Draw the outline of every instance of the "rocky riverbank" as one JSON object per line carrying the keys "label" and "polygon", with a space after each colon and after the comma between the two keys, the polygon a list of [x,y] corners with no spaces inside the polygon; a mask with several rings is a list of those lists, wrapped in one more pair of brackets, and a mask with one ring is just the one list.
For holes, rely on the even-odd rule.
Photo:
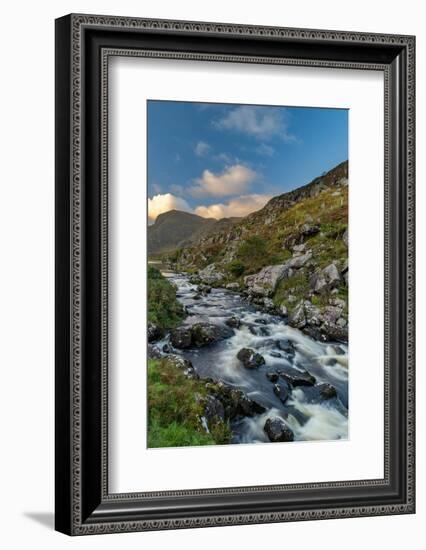
{"label": "rocky riverbank", "polygon": [[[205,282],[195,284],[182,274],[167,274],[168,278],[176,287],[176,295],[187,316],[182,324],[159,336],[154,326],[150,326],[149,356],[159,360],[165,369],[174,369],[182,373],[181,385],[185,386],[182,380],[187,380],[191,386],[188,391],[194,392],[193,383],[199,384],[192,398],[196,406],[198,422],[196,431],[207,434],[221,433],[221,442],[270,442],[306,439],[333,439],[345,437],[347,420],[347,348],[341,344],[329,345],[315,341],[289,326],[284,318],[266,311],[241,294],[229,289],[215,288]],[[317,422],[321,427],[311,428]]]}

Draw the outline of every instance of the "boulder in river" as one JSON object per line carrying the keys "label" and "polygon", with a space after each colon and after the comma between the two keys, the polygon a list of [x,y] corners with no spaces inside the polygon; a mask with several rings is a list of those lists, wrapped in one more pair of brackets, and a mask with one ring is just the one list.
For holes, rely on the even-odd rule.
{"label": "boulder in river", "polygon": [[295,348],[293,342],[289,340],[285,340],[283,339],[277,341],[276,344],[280,350],[284,351],[287,355],[294,356],[295,354]]}
{"label": "boulder in river", "polygon": [[170,338],[173,347],[180,349],[188,349],[192,347],[203,347],[225,338],[232,336],[233,332],[229,327],[216,325],[212,323],[196,323],[192,325],[183,325],[171,331]]}
{"label": "boulder in river", "polygon": [[250,369],[257,368],[265,363],[264,357],[260,354],[249,348],[243,348],[237,353],[237,358],[243,363],[244,367]]}
{"label": "boulder in river", "polygon": [[226,385],[222,382],[217,382],[211,381],[206,384],[206,389],[219,400],[220,400],[224,407],[226,419],[231,419],[243,416],[252,416],[266,412],[266,408],[261,404],[254,400],[249,398],[242,390],[236,389]]}
{"label": "boulder in river", "polygon": [[266,374],[266,378],[273,383],[275,383],[278,381],[279,377],[278,373],[274,372],[267,372]]}
{"label": "boulder in river", "polygon": [[187,326],[182,326],[176,328],[171,331],[170,338],[172,344],[174,348],[181,349],[187,349],[191,347],[192,343],[191,327]]}
{"label": "boulder in river", "polygon": [[313,386],[316,381],[315,377],[305,370],[301,371],[291,368],[293,369],[288,369],[279,372],[280,376],[293,387],[302,386]]}
{"label": "boulder in river", "polygon": [[169,354],[173,352],[172,346],[170,344],[166,343],[165,343],[162,348],[162,351],[167,354]]}
{"label": "boulder in river", "polygon": [[198,287],[198,292],[204,295],[211,293],[212,287],[206,284],[200,284]]}
{"label": "boulder in river", "polygon": [[271,442],[290,442],[294,440],[294,433],[286,424],[281,418],[277,417],[273,417],[267,419],[264,426],[264,430],[268,437]]}
{"label": "boulder in river", "polygon": [[337,392],[335,387],[330,384],[326,383],[322,384],[321,383],[318,387],[321,397],[325,400],[331,399],[332,398],[337,397]]}
{"label": "boulder in river", "polygon": [[233,328],[239,328],[240,326],[240,320],[238,317],[234,316],[230,317],[231,318],[226,319],[225,323],[228,327]]}
{"label": "boulder in river", "polygon": [[287,384],[283,383],[284,384],[276,384],[275,383],[273,392],[274,391],[275,395],[279,398],[282,403],[286,402],[289,396],[289,389]]}
{"label": "boulder in river", "polygon": [[196,323],[190,327],[192,345],[196,347],[203,347],[225,338],[229,337],[233,335],[233,331],[226,327],[222,327],[218,325],[211,323]]}

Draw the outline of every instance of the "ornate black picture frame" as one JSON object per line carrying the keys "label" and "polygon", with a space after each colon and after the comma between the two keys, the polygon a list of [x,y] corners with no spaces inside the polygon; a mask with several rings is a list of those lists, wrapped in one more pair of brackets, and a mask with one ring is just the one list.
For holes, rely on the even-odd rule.
{"label": "ornate black picture frame", "polygon": [[[414,300],[415,40],[413,36],[370,34],[336,31],[314,30],[72,14],[56,20],[56,530],[71,535],[77,535],[180,528],[415,513],[414,404]],[[107,133],[108,111],[107,82],[108,58],[115,55],[161,58],[293,65],[383,71],[385,84],[384,204],[385,208],[385,383],[384,478],[371,480],[287,485],[239,487],[146,493],[112,494],[108,492],[107,446],[108,364],[107,343],[107,227]]]}

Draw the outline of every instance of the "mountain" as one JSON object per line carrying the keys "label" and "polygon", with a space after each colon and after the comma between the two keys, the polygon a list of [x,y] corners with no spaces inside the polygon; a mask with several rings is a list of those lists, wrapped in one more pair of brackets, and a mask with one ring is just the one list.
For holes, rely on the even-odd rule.
{"label": "mountain", "polygon": [[229,218],[218,220],[211,218],[204,218],[200,216],[186,212],[175,210],[171,210],[158,216],[154,224],[148,227],[148,255],[153,255],[172,251],[178,248],[187,246],[206,235],[213,234],[224,229],[235,223],[240,218]]}

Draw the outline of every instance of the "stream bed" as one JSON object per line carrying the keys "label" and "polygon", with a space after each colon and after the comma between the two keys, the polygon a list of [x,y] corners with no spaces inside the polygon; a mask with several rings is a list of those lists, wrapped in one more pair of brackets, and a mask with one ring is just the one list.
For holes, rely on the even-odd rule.
{"label": "stream bed", "polygon": [[[316,341],[299,330],[288,326],[284,318],[259,310],[238,293],[224,289],[212,289],[210,293],[199,295],[197,285],[191,283],[187,275],[163,270],[162,274],[177,287],[177,297],[189,313],[184,324],[207,323],[222,325],[232,316],[240,320],[240,327],[233,329],[234,335],[202,348],[175,352],[190,360],[200,378],[211,378],[243,391],[247,396],[265,407],[267,412],[251,417],[244,417],[232,423],[233,438],[232,443],[260,443],[270,441],[263,429],[267,417],[280,416],[293,431],[295,441],[347,439],[348,435],[348,345],[340,343],[325,343]],[[274,384],[265,374],[277,372],[294,372],[294,368],[299,372],[307,371],[316,378],[315,386],[294,387],[284,404],[274,390]],[[251,348],[263,356],[265,363],[254,370],[245,368],[236,355],[242,348]],[[328,384],[335,388],[337,395],[327,399],[320,399],[318,389],[319,384]]]}

